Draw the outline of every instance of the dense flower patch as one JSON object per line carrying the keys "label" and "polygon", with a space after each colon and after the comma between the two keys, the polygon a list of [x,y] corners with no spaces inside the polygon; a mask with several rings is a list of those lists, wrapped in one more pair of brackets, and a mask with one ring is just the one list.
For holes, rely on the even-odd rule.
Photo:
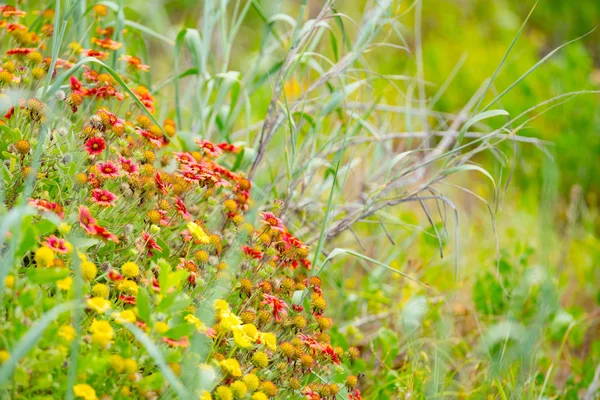
{"label": "dense flower patch", "polygon": [[[3,234],[2,258],[10,261],[0,276],[4,277],[0,323],[0,363],[10,363],[14,348],[42,315],[59,305],[73,301],[80,311],[59,313],[43,333],[37,345],[13,366],[11,383],[4,388],[17,398],[62,398],[69,389],[78,398],[157,398],[168,391],[177,392],[165,374],[181,378],[183,382],[200,382],[192,389],[194,398],[241,399],[293,398],[332,399],[342,393],[350,399],[360,399],[356,378],[346,373],[359,350],[332,345],[328,331],[332,326],[319,278],[309,260],[309,248],[290,232],[278,216],[277,201],[272,207],[255,204],[251,197],[252,183],[233,167],[241,149],[232,143],[215,143],[198,138],[190,149],[177,136],[177,125],[170,118],[158,123],[158,105],[150,89],[135,82],[151,68],[134,55],[122,55],[116,60],[125,66],[123,75],[100,64],[86,63],[70,71],[84,56],[109,61],[122,44],[114,39],[114,28],[102,19],[109,13],[105,6],[96,6],[91,49],[74,42],[52,59],[53,10],[30,15],[9,5],[0,8],[3,51],[0,78],[6,112],[1,122],[0,147],[2,154],[2,215],[27,203],[30,207],[20,226]],[[160,351],[168,368],[159,368],[144,338]]]}

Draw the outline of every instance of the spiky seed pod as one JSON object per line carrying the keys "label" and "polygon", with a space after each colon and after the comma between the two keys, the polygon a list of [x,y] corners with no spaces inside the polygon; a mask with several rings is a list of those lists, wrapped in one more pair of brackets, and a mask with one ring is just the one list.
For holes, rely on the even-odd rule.
{"label": "spiky seed pod", "polygon": [[256,318],[256,313],[255,313],[251,311],[244,311],[240,314],[240,318],[241,318],[243,323],[246,324],[250,324],[254,322]]}
{"label": "spiky seed pod", "polygon": [[16,142],[14,146],[18,153],[24,156],[24,155],[28,154],[31,148],[31,147],[30,143],[26,140],[22,139]]}

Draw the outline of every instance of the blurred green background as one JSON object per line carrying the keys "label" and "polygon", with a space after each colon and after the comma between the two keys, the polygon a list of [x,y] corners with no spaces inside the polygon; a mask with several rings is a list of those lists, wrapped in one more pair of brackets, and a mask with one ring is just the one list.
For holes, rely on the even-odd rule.
{"label": "blurred green background", "polygon": [[[458,237],[450,230],[444,243],[444,258],[439,257],[438,244],[423,213],[415,206],[396,207],[386,211],[407,229],[394,230],[394,244],[368,226],[355,228],[365,244],[364,252],[370,257],[385,262],[428,284],[425,288],[361,261],[350,259],[335,261],[324,271],[337,328],[332,340],[360,345],[365,359],[358,362],[366,375],[361,384],[366,398],[581,398],[590,384],[600,360],[600,223],[598,217],[600,182],[600,94],[586,93],[571,98],[528,123],[518,134],[552,142],[544,148],[521,142],[513,153],[512,144],[505,143],[509,160],[502,173],[514,169],[506,189],[501,192],[496,230],[492,225],[486,204],[458,189],[450,196],[457,207],[460,221]],[[535,2],[511,0],[423,0],[422,5],[423,63],[427,94],[431,97],[457,71],[435,106],[438,111],[457,112],[494,72]],[[590,33],[600,22],[600,3],[596,0],[569,1],[547,0],[538,3],[526,27],[507,58],[483,104],[491,100],[554,49],[584,34],[589,34],[563,48],[502,98],[498,106],[514,116],[553,97],[575,91],[600,90],[600,29]],[[178,0],[127,1],[126,16],[172,38],[184,26],[202,29],[203,2]],[[398,28],[412,52],[377,50],[377,56],[369,59],[371,69],[384,74],[416,76],[414,23],[416,2],[401,1],[394,10]],[[229,70],[244,70],[247,60],[257,53],[263,21],[255,10],[251,9],[236,41]],[[485,178],[469,175],[452,180],[488,200],[493,194]],[[294,16],[300,1],[257,1],[268,17],[284,11]],[[272,93],[268,84],[253,98],[252,123],[263,120]],[[358,20],[371,1],[347,0],[334,3],[337,10]],[[497,176],[500,161],[491,152],[474,159]],[[375,89],[390,102],[403,102],[383,86]],[[317,15],[323,1],[308,1],[308,15]],[[353,238],[345,236],[327,247],[355,245]],[[170,59],[163,65],[153,63],[153,75],[171,69]],[[153,42],[149,54],[154,59],[167,50]],[[455,256],[459,266],[458,280],[454,275]],[[406,127],[400,122],[390,129],[400,131]],[[460,253],[454,253],[454,241],[460,242]]]}

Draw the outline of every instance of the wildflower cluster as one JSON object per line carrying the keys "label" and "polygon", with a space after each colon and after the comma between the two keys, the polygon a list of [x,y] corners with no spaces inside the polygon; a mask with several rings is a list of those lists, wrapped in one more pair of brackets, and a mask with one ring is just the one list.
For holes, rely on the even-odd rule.
{"label": "wildflower cluster", "polygon": [[[21,225],[7,233],[3,254],[15,260],[9,272],[3,272],[3,308],[0,314],[0,363],[8,361],[15,346],[41,314],[64,302],[80,304],[82,312],[62,313],[46,328],[38,345],[14,367],[12,390],[26,398],[37,396],[62,396],[67,387],[69,369],[74,365],[77,383],[71,388],[76,398],[156,398],[172,388],[142,339],[148,337],[159,349],[173,374],[183,379],[190,373],[203,382],[194,395],[202,399],[333,398],[343,390],[352,399],[360,398],[355,376],[343,379],[358,350],[332,345],[328,331],[334,322],[326,316],[327,303],[309,257],[309,248],[286,228],[275,206],[259,210],[251,197],[252,183],[233,166],[243,150],[235,144],[196,139],[193,147],[179,138],[174,120],[157,121],[155,98],[150,89],[137,83],[150,68],[134,55],[116,55],[121,46],[111,24],[105,24],[107,6],[94,6],[93,36],[90,49],[73,42],[53,59],[49,43],[54,31],[52,9],[31,16],[8,5],[1,8],[4,52],[0,70],[2,101],[6,108],[0,132],[3,215],[23,205],[31,206]],[[60,83],[67,70],[87,57],[124,63],[123,74],[99,63],[85,63]],[[198,359],[198,345],[209,343],[208,355]],[[183,366],[194,365],[194,372],[182,371]],[[253,213],[258,212],[259,222],[251,224]],[[21,24],[30,16],[34,25]]]}

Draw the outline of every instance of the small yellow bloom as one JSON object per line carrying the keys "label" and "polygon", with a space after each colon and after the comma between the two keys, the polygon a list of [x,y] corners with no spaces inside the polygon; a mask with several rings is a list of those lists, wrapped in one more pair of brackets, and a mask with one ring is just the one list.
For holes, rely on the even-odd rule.
{"label": "small yellow bloom", "polygon": [[64,325],[59,328],[58,335],[66,341],[68,342],[72,341],[75,337],[76,336],[76,332],[74,328],[70,325]]}
{"label": "small yellow bloom", "polygon": [[219,314],[223,312],[229,312],[230,310],[229,304],[224,300],[220,299],[214,300],[213,307]]}
{"label": "small yellow bloom", "polygon": [[242,375],[241,368],[239,362],[235,359],[230,359],[232,358],[228,359],[227,359],[220,362],[219,365],[222,369],[226,373],[235,377],[239,377]]}
{"label": "small yellow bloom", "polygon": [[58,280],[56,283],[58,288],[64,291],[68,291],[71,287],[72,283],[72,278],[70,277],[68,277],[61,280]]}
{"label": "small yellow bloom", "polygon": [[254,393],[251,397],[251,400],[269,400],[269,398],[264,393],[259,391],[259,392]]}
{"label": "small yellow bloom", "polygon": [[136,321],[136,316],[134,312],[130,310],[125,310],[118,313],[116,313],[113,315],[116,321],[117,322],[121,324],[126,323],[135,323]]}
{"label": "small yellow bloom", "polygon": [[194,325],[199,333],[204,333],[207,331],[207,327],[202,323],[202,321],[192,314],[187,314],[184,318],[188,323]]}
{"label": "small yellow bloom", "polygon": [[94,295],[98,297],[108,298],[109,294],[109,290],[108,286],[104,284],[98,283],[93,286],[91,290]]}
{"label": "small yellow bloom", "polygon": [[10,357],[11,357],[9,352],[5,350],[0,350],[0,365],[4,363],[10,359]]}
{"label": "small yellow bloom", "polygon": [[155,329],[158,333],[162,333],[160,334],[167,332],[169,329],[169,327],[167,323],[160,321],[159,321],[155,323]]}
{"label": "small yellow bloom", "polygon": [[244,398],[248,391],[246,384],[239,380],[235,381],[236,382],[231,383],[230,387],[235,397],[235,398],[239,399]]}
{"label": "small yellow bloom", "polygon": [[69,233],[71,229],[71,225],[70,225],[66,223],[61,223],[58,228],[59,232],[65,235]]}
{"label": "small yellow bloom", "polygon": [[111,308],[111,302],[101,297],[94,297],[87,300],[87,305],[92,309],[101,314],[105,313],[107,311]]}
{"label": "small yellow bloom", "polygon": [[191,235],[202,244],[209,244],[210,242],[210,238],[201,227],[197,224],[193,222],[188,222],[187,227]]}
{"label": "small yellow bloom", "polygon": [[256,390],[259,386],[260,382],[259,378],[254,374],[251,373],[243,376],[242,380],[246,385],[249,390],[252,391]]}
{"label": "small yellow bloom", "polygon": [[124,363],[125,371],[128,373],[133,373],[137,371],[138,367],[137,362],[133,359],[125,359]]}
{"label": "small yellow bloom", "polygon": [[104,320],[98,320],[94,319],[89,329],[92,334],[92,343],[98,344],[100,347],[105,348],[109,345],[114,335],[114,332],[109,322]]}
{"label": "small yellow bloom", "polygon": [[123,372],[125,369],[125,360],[119,355],[115,354],[110,356],[109,361],[111,367],[115,372],[119,374]]}
{"label": "small yellow bloom", "polygon": [[246,325],[237,326],[232,329],[235,343],[239,346],[243,348],[247,348],[260,337],[257,328],[252,324],[244,324]]}
{"label": "small yellow bloom", "polygon": [[52,266],[55,259],[55,254],[53,250],[47,247],[41,247],[36,250],[34,258],[38,266],[43,266],[48,267]]}
{"label": "small yellow bloom", "polygon": [[75,396],[79,398],[83,398],[85,400],[97,400],[96,392],[95,391],[90,385],[86,384],[78,384],[73,386],[73,391]]}
{"label": "small yellow bloom", "polygon": [[91,262],[87,261],[83,261],[81,264],[81,269],[83,277],[86,281],[90,282],[94,280],[96,276],[97,272],[97,267]]}
{"label": "small yellow bloom", "polygon": [[134,281],[126,279],[124,279],[119,283],[118,287],[119,291],[128,292],[126,293],[133,294],[137,294],[138,290],[138,285]]}
{"label": "small yellow bloom", "polygon": [[276,338],[274,334],[269,332],[265,333],[259,333],[259,338],[261,342],[262,343],[266,345],[270,350],[275,351],[276,349]]}
{"label": "small yellow bloom", "polygon": [[7,275],[4,281],[5,288],[6,286],[8,289],[12,289],[14,286],[15,281],[15,277],[12,275]]}
{"label": "small yellow bloom", "polygon": [[211,394],[207,391],[202,391],[199,397],[199,400],[212,400],[212,398]]}
{"label": "small yellow bloom", "polygon": [[127,262],[121,267],[121,271],[124,276],[129,278],[133,278],[138,276],[139,274],[139,266],[134,262]]}

